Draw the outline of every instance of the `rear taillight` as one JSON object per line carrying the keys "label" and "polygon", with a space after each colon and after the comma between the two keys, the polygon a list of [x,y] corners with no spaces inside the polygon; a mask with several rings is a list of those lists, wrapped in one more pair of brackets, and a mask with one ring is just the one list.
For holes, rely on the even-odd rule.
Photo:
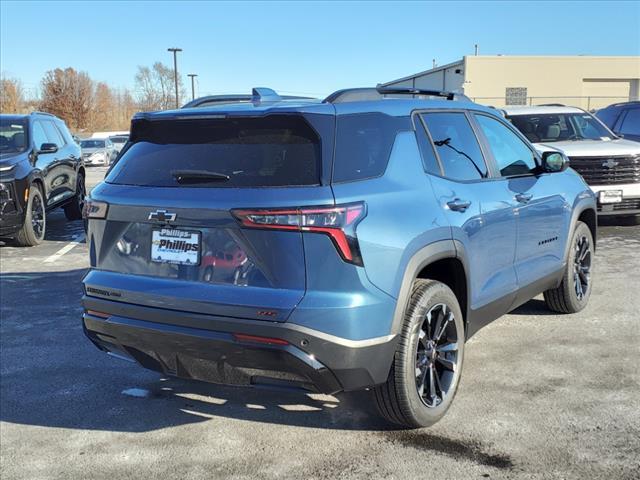
{"label": "rear taillight", "polygon": [[102,219],[106,218],[107,213],[108,209],[108,203],[96,201],[86,197],[85,201],[82,214],[83,218],[87,219],[89,218]]}
{"label": "rear taillight", "polygon": [[362,259],[356,236],[356,225],[366,216],[366,208],[363,202],[346,204],[329,207],[314,207],[263,209],[242,209],[232,210],[232,213],[244,227],[262,229],[270,229],[319,233],[328,235],[332,240],[343,260],[350,263],[361,266],[363,265]]}

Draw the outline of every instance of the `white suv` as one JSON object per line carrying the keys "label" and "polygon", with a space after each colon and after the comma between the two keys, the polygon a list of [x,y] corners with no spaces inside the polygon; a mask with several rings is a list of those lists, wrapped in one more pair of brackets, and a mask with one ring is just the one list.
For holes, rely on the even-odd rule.
{"label": "white suv", "polygon": [[550,148],[561,150],[570,158],[570,167],[580,173],[598,197],[598,215],[612,215],[635,216],[640,220],[640,143],[626,140],[617,136],[593,115],[579,108],[562,106],[532,106],[530,107],[509,107],[502,110],[505,115],[540,151]]}

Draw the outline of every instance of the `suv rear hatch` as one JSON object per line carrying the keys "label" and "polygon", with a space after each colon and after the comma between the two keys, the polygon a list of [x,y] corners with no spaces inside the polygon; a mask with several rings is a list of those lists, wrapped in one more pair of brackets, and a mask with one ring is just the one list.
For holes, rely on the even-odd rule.
{"label": "suv rear hatch", "polygon": [[86,294],[134,304],[222,316],[284,322],[305,293],[305,263],[302,232],[266,228],[241,228],[240,217],[233,212],[275,208],[282,209],[304,206],[332,206],[334,200],[329,182],[334,124],[333,107],[325,105],[304,106],[297,111],[251,110],[252,106],[243,106],[244,110],[203,115],[199,112],[169,112],[141,115],[132,122],[131,140],[103,183],[94,189],[88,207],[91,219],[88,237],[92,269],[85,279]]}

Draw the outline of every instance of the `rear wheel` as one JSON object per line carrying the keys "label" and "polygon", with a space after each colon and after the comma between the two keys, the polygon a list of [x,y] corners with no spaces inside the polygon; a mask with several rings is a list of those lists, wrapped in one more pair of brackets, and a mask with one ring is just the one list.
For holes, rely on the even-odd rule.
{"label": "rear wheel", "polygon": [[561,283],[558,287],[544,292],[544,298],[547,305],[551,310],[562,313],[575,313],[580,311],[587,305],[592,289],[592,280],[593,252],[594,244],[591,232],[587,225],[582,222],[578,222],[571,239],[569,254],[565,271]]}
{"label": "rear wheel", "polygon": [[18,232],[15,238],[16,243],[20,246],[35,246],[41,243],[44,239],[46,228],[46,209],[42,194],[37,185],[30,185],[24,222],[22,227]]}
{"label": "rear wheel", "polygon": [[409,306],[406,312],[398,346],[387,382],[374,388],[374,395],[379,412],[389,421],[406,427],[415,428],[431,426],[445,414],[452,402],[458,386],[463,361],[465,333],[462,313],[456,297],[449,287],[437,281],[418,279],[414,285]]}
{"label": "rear wheel", "polygon": [[76,188],[76,192],[75,196],[70,203],[64,206],[64,211],[65,215],[68,220],[78,220],[82,219],[82,213],[84,205],[86,193],[85,186],[84,177],[82,174],[78,174],[77,177]]}

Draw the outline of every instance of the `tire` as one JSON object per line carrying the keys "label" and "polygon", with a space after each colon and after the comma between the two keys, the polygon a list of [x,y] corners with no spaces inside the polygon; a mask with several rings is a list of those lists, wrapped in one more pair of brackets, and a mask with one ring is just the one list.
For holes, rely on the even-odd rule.
{"label": "tire", "polygon": [[23,225],[15,237],[15,241],[18,246],[35,246],[40,244],[44,239],[46,231],[46,209],[41,190],[37,185],[33,184],[29,188],[29,194],[27,202],[25,216]]}
{"label": "tire", "polygon": [[[373,394],[377,408],[382,416],[391,423],[410,428],[428,427],[439,421],[451,405],[458,386],[463,363],[465,334],[463,317],[457,298],[450,288],[444,284],[436,281],[419,279],[414,284],[409,304],[403,322],[400,338],[388,379],[384,384],[374,387]],[[439,339],[436,331],[440,331]]]}
{"label": "tire", "polygon": [[593,238],[590,230],[584,222],[578,222],[570,240],[570,245],[566,268],[559,286],[544,292],[544,297],[547,307],[553,311],[561,313],[576,313],[582,310],[587,305],[592,289],[592,282],[591,273],[593,265],[594,245]]}
{"label": "tire", "polygon": [[82,213],[86,194],[84,177],[81,173],[77,175],[76,189],[76,193],[74,197],[71,202],[64,206],[64,212],[67,219],[71,221],[78,220],[82,219]]}

